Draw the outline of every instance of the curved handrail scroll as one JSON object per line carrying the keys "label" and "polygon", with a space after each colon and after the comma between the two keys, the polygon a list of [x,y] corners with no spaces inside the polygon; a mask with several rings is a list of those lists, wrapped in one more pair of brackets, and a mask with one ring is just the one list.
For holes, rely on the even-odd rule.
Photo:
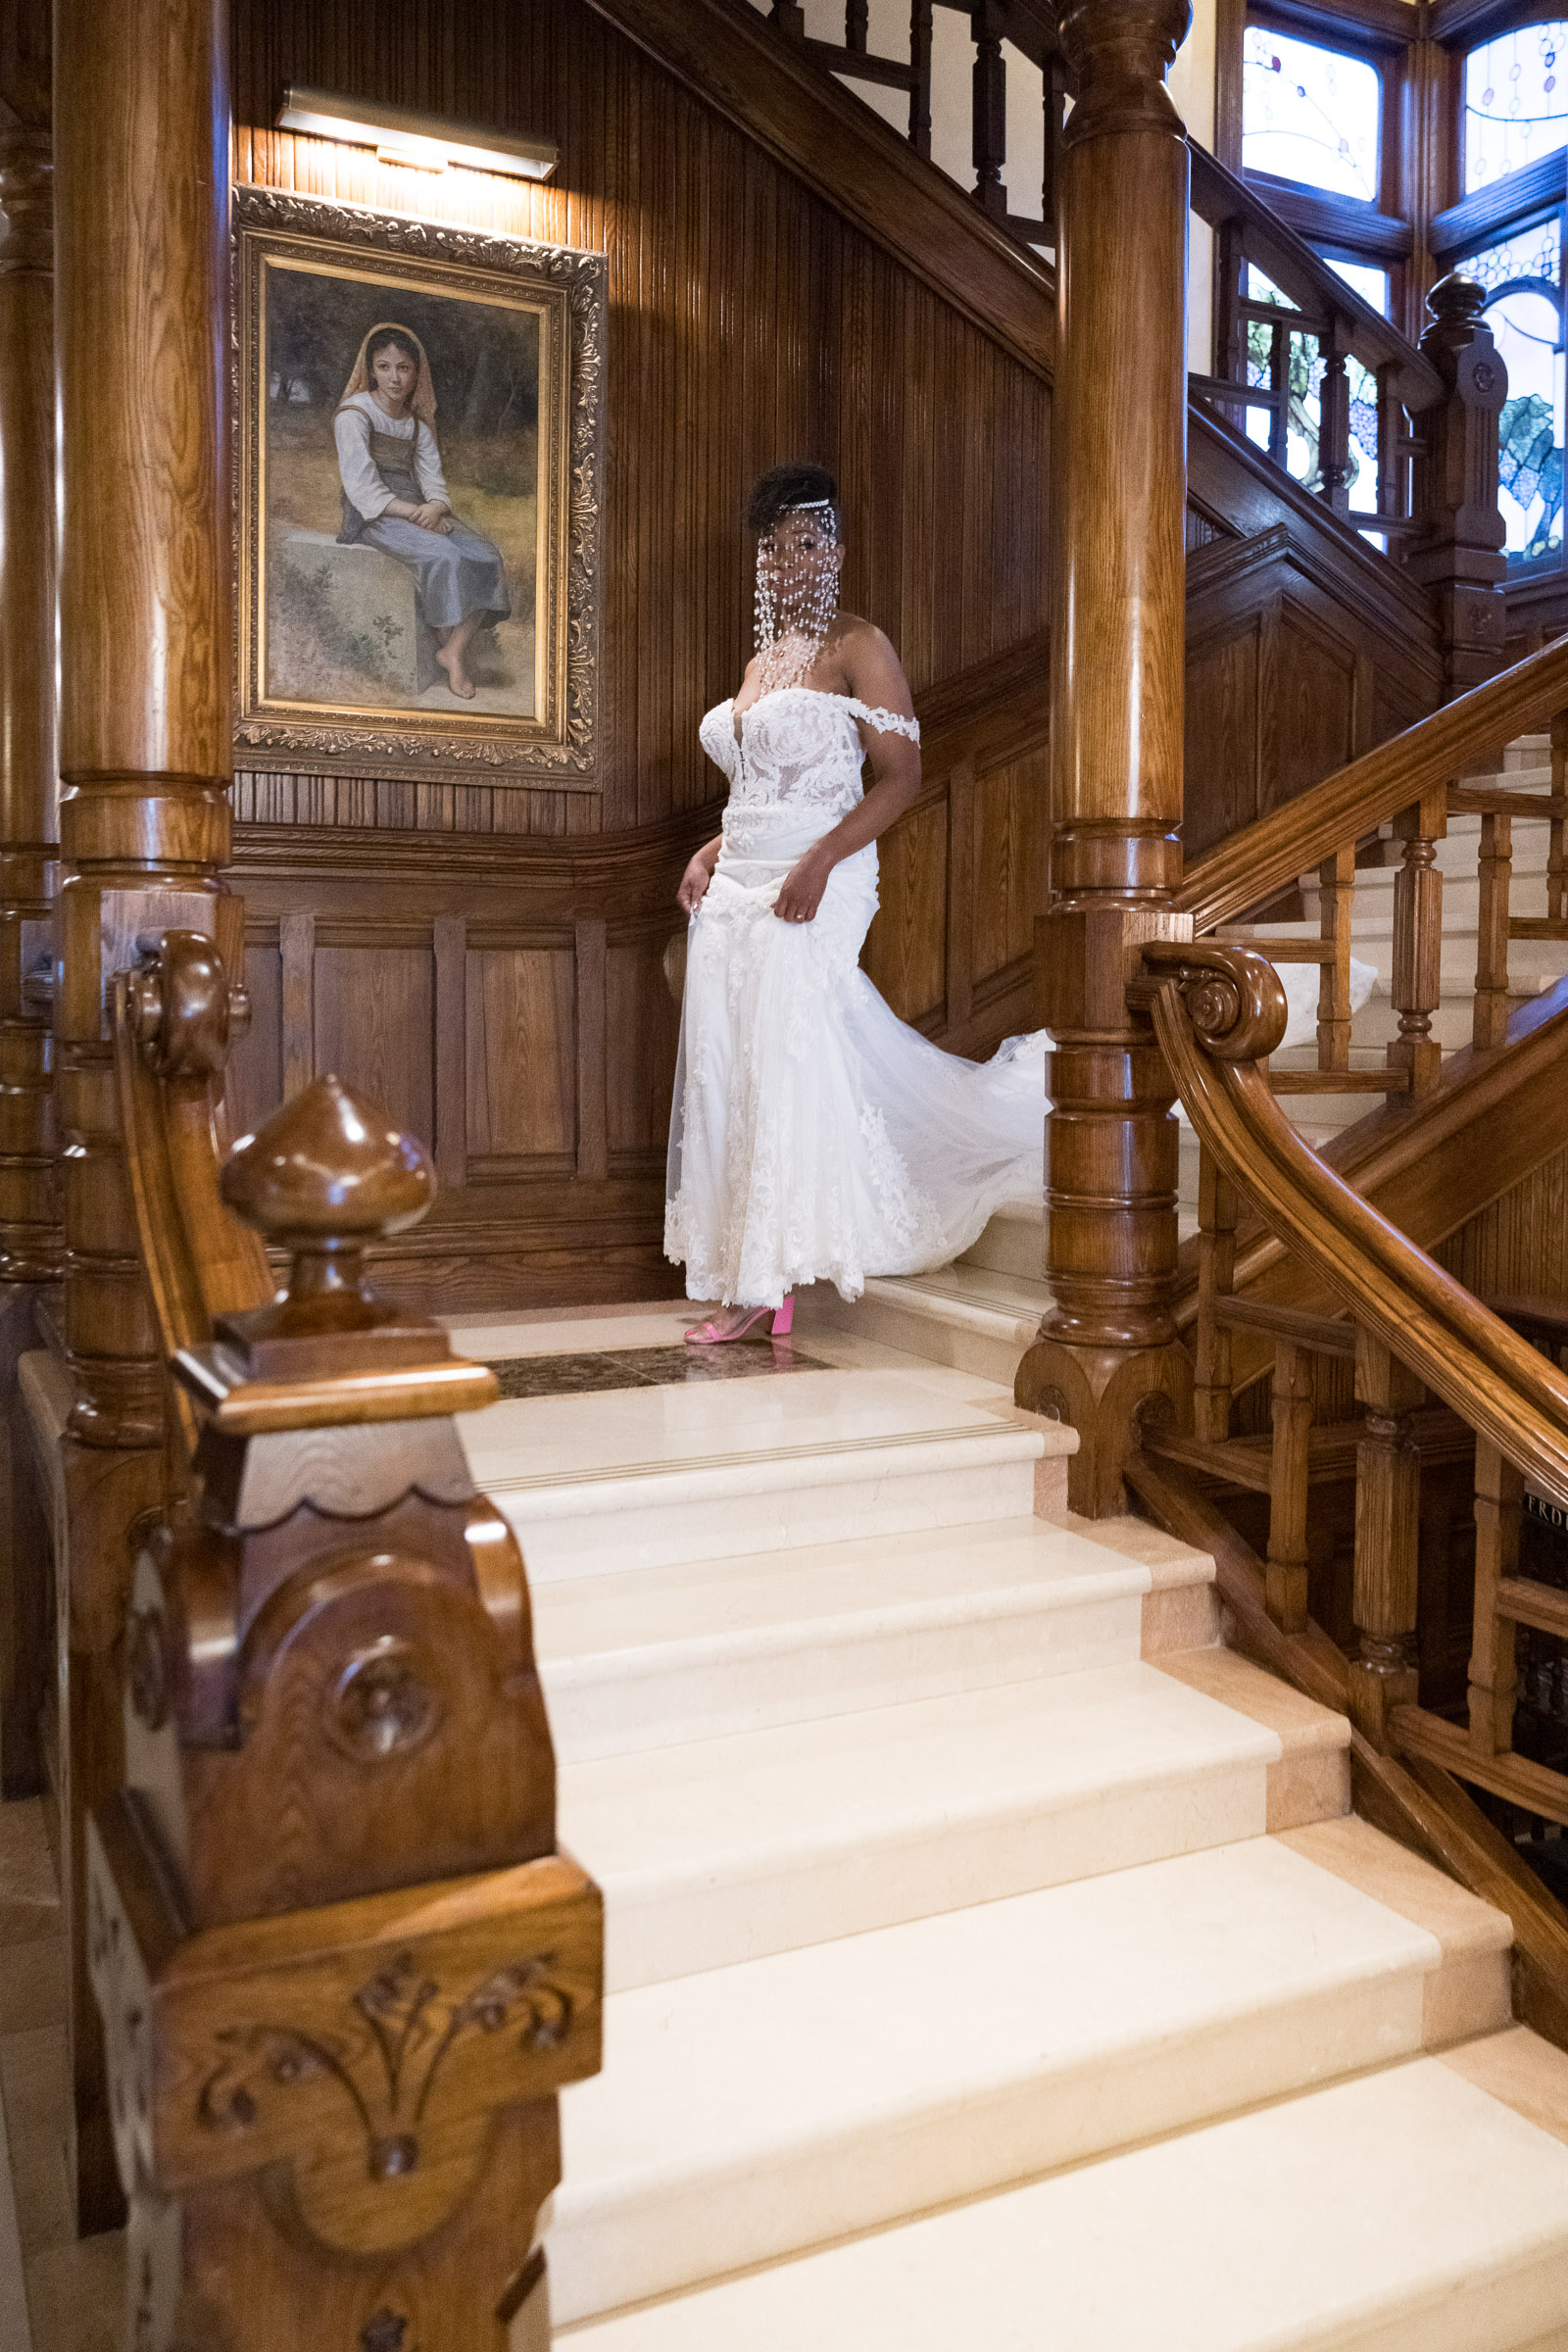
{"label": "curved handrail scroll", "polygon": [[[1266,959],[1243,948],[1166,941],[1146,946],[1143,961],[1152,978],[1137,989],[1150,1010],[1178,1092],[1201,1142],[1274,1233],[1311,1265],[1363,1324],[1437,1396],[1544,1492],[1568,1508],[1568,1379],[1378,1214],[1303,1144],[1278,1105],[1259,1062],[1283,1035],[1286,1001]],[[1568,645],[1557,650],[1568,666]]]}

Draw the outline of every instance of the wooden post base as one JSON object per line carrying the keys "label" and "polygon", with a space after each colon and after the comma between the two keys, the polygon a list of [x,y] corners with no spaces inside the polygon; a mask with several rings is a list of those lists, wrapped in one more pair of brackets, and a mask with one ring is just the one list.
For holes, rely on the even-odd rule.
{"label": "wooden post base", "polygon": [[126,2337],[141,2352],[275,2352],[289,2344],[323,2352],[502,2352],[549,2348],[548,2288],[535,2224],[561,2174],[555,2091],[599,2066],[603,1908],[596,1888],[566,1856],[185,1934],[132,1799],[121,1794],[104,1805],[90,1830],[93,1984],[107,2020],[117,2152],[131,2205]]}
{"label": "wooden post base", "polygon": [[1132,1349],[1078,1345],[1053,1337],[1049,1323],[1019,1363],[1013,1396],[1020,1407],[1067,1422],[1079,1433],[1079,1449],[1068,1465],[1068,1497],[1071,1510],[1090,1519],[1115,1515],[1126,1508],[1123,1475],[1125,1461],[1140,1443],[1140,1422],[1146,1414],[1168,1416],[1185,1427],[1191,1424],[1193,1378],[1192,1359],[1178,1342]]}

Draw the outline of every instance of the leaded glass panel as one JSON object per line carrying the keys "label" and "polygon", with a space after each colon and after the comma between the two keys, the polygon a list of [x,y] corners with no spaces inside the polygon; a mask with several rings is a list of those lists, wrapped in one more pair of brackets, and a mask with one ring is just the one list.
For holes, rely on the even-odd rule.
{"label": "leaded glass panel", "polygon": [[1323,46],[1251,25],[1244,35],[1243,166],[1374,204],[1379,196],[1382,79],[1372,64]]}
{"label": "leaded glass panel", "polygon": [[1562,68],[1568,63],[1568,20],[1554,19],[1503,34],[1469,53],[1465,63],[1464,181],[1466,193],[1489,185],[1568,142],[1568,88]]}
{"label": "leaded glass panel", "polygon": [[1508,372],[1508,395],[1499,417],[1499,501],[1506,531],[1506,553],[1512,565],[1561,552],[1565,426],[1560,215],[1518,232],[1456,264],[1460,272],[1481,281],[1492,296],[1485,314]]}

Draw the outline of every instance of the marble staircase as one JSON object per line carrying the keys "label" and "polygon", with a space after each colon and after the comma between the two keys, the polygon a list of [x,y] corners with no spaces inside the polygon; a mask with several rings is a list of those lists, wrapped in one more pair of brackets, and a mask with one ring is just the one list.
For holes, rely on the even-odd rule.
{"label": "marble staircase", "polygon": [[[1087,1528],[1063,1507],[1070,1432],[1014,1413],[1004,1382],[827,1324],[669,1386],[514,1396],[466,1427],[471,1460],[520,1533],[534,1571],[535,1635],[561,1759],[561,1834],[606,1889],[606,2071],[563,2100],[564,2174],[549,2237],[557,2336],[593,2352],[976,2345],[1096,2352],[1147,2347],[1568,2345],[1568,2061],[1510,2024],[1506,1921],[1348,1813],[1348,1726],[1222,1647],[1209,1560],[1136,1521]],[[466,1348],[527,1368],[673,1350],[683,1315],[654,1307],[456,1328]],[[1477,2196],[1459,2151],[1473,2144],[1522,2187]],[[1419,2313],[1454,2299],[1471,2333],[1431,2334]],[[596,1522],[588,1490],[610,1496],[614,1538]],[[1260,2243],[1287,2283],[1271,2302]]]}

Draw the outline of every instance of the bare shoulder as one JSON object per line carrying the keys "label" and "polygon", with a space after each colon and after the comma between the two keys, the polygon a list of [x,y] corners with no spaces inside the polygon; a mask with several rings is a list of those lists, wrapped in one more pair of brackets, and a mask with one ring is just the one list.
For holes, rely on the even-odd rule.
{"label": "bare shoulder", "polygon": [[842,631],[836,647],[851,693],[868,705],[911,715],[913,708],[909,685],[896,651],[883,629],[858,614],[841,614]]}

